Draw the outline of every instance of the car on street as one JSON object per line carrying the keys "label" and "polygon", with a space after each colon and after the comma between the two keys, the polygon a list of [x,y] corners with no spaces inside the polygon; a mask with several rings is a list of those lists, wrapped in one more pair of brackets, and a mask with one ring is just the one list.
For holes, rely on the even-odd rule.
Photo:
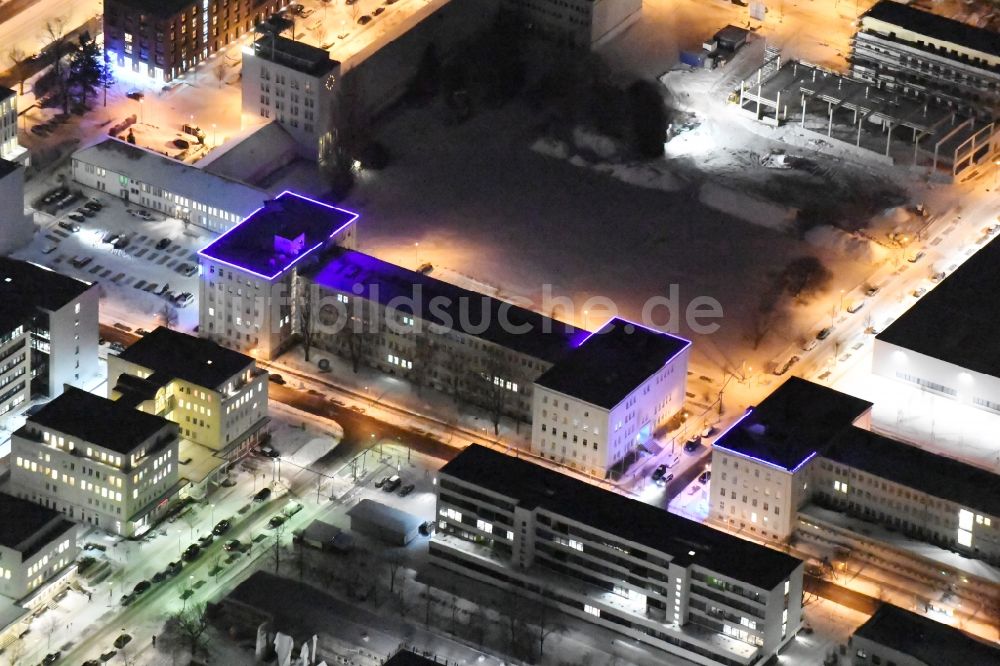
{"label": "car on street", "polygon": [[696,494],[700,489],[701,491],[701,486],[697,484],[692,484],[694,485],[691,485],[688,491],[688,495],[692,495]]}
{"label": "car on street", "polygon": [[270,373],[269,376],[269,381],[279,385],[283,385],[286,383],[282,375],[275,373]]}
{"label": "car on street", "polygon": [[77,233],[80,229],[79,224],[63,220],[58,223],[59,227],[72,233]]}
{"label": "car on street", "polygon": [[265,457],[272,458],[276,458],[280,457],[280,452],[272,447],[268,444],[264,444],[257,449],[258,454]]}
{"label": "car on street", "polygon": [[371,16],[367,15],[362,15],[357,21],[358,24],[363,26],[368,24],[369,23],[373,20]]}
{"label": "car on street", "polygon": [[231,527],[231,522],[227,519],[223,519],[218,522],[214,527],[212,531],[214,535],[220,536],[228,531]]}
{"label": "car on street", "polygon": [[158,571],[153,575],[152,580],[153,583],[160,583],[168,578],[168,573],[165,571]]}
{"label": "car on street", "polygon": [[84,661],[82,666],[101,666],[102,662],[98,659],[91,659],[91,660]]}
{"label": "car on street", "polygon": [[382,14],[387,9],[384,7],[378,7],[372,12],[372,16],[376,17]]}
{"label": "car on street", "polygon": [[150,581],[146,580],[142,580],[135,585],[133,589],[133,594],[139,595],[149,590],[152,585]]}
{"label": "car on street", "polygon": [[115,640],[113,644],[115,648],[120,650],[132,640],[132,637],[126,633],[121,633]]}
{"label": "car on street", "polygon": [[254,495],[253,501],[258,502],[263,502],[269,499],[271,495],[271,488],[263,488]]}
{"label": "car on street", "polygon": [[946,274],[942,271],[933,273],[930,277],[930,281],[933,283],[937,283],[944,279]]}
{"label": "car on street", "polygon": [[691,436],[684,445],[684,451],[688,453],[694,452],[699,448],[701,441],[701,436],[696,434]]}
{"label": "car on street", "polygon": [[801,345],[802,351],[810,351],[815,348],[818,344],[818,340],[814,339],[810,339]]}
{"label": "car on street", "polygon": [[833,326],[829,327],[826,327],[820,330],[816,335],[816,339],[822,341],[829,337],[833,330]]}
{"label": "car on street", "polygon": [[126,97],[137,101],[144,98],[144,92],[137,90],[131,90],[126,93]]}
{"label": "car on street", "polygon": [[136,597],[133,593],[127,593],[121,597],[120,601],[121,605],[126,607],[130,605],[134,601]]}
{"label": "car on street", "polygon": [[659,486],[664,486],[675,478],[673,473],[667,473],[659,478],[654,482]]}
{"label": "car on street", "polygon": [[850,304],[847,309],[847,312],[851,314],[855,313],[862,309],[865,306],[866,302],[863,298]]}
{"label": "car on street", "polygon": [[194,560],[200,555],[201,551],[201,547],[197,544],[192,544],[187,547],[182,556],[182,559],[189,562]]}
{"label": "car on street", "polygon": [[173,561],[168,564],[166,571],[170,577],[177,575],[182,569],[182,564],[177,561]]}
{"label": "car on street", "polygon": [[86,218],[82,215],[76,212],[72,212],[67,215],[69,219],[75,222],[80,223],[84,222]]}
{"label": "car on street", "polygon": [[399,491],[398,494],[401,497],[405,497],[413,492],[416,486],[413,483],[404,485]]}
{"label": "car on street", "polygon": [[925,287],[919,287],[912,292],[912,297],[919,298],[926,294],[927,290]]}
{"label": "car on street", "polygon": [[169,247],[172,241],[168,238],[164,238],[157,242],[155,248],[158,250],[163,250]]}
{"label": "car on street", "polygon": [[284,523],[288,518],[282,514],[277,514],[272,516],[268,522],[268,526],[271,528],[276,528]]}
{"label": "car on street", "polygon": [[61,657],[61,651],[57,651],[53,653],[46,654],[42,661],[42,665],[48,665],[56,663]]}
{"label": "car on street", "polygon": [[377,488],[382,488],[387,481],[389,480],[389,476],[385,476],[376,481],[375,480],[374,487]]}
{"label": "car on street", "polygon": [[81,206],[76,209],[75,213],[76,212],[87,217],[96,217],[96,211],[91,209],[86,206]]}
{"label": "car on street", "polygon": [[701,484],[707,484],[711,477],[711,470],[706,470],[699,475],[698,480]]}
{"label": "car on street", "polygon": [[100,659],[101,662],[107,662],[114,658],[117,654],[117,650],[111,650],[101,654]]}
{"label": "car on street", "polygon": [[228,540],[224,545],[224,550],[228,552],[237,551],[242,551],[243,547],[242,542],[236,539]]}
{"label": "car on street", "polygon": [[402,484],[402,478],[398,475],[393,475],[382,487],[383,491],[391,493],[397,490]]}
{"label": "car on street", "polygon": [[661,464],[655,469],[651,475],[651,479],[654,481],[657,481],[664,476],[667,472],[667,464]]}

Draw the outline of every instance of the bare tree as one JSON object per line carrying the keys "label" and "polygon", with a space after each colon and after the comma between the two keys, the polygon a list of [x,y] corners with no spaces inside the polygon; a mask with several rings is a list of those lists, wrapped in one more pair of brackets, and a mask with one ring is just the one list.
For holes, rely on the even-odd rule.
{"label": "bare tree", "polygon": [[425,626],[430,628],[431,620],[431,613],[433,598],[430,585],[426,582],[424,594],[425,600]]}
{"label": "bare tree", "polygon": [[517,383],[513,365],[507,361],[503,351],[494,347],[488,350],[483,367],[477,374],[478,378],[478,387],[482,406],[487,410],[492,422],[495,436],[499,436],[499,428],[501,420],[507,411],[508,403],[512,390],[506,386],[508,382]]}
{"label": "bare tree", "polygon": [[281,558],[281,541],[285,531],[285,524],[282,522],[274,527],[274,546],[273,555],[275,567],[275,574],[279,573]]}
{"label": "bare tree", "polygon": [[66,33],[66,20],[62,17],[56,17],[45,22],[42,39],[45,43],[43,50],[48,52],[53,61],[53,67],[58,91],[62,98],[64,114],[69,112],[69,83],[66,69],[62,61],[69,51],[69,44]]}
{"label": "bare tree", "polygon": [[356,1],[357,2],[350,3],[345,0],[345,2],[352,20],[356,23],[359,18],[361,14],[361,3]]}
{"label": "bare tree", "polygon": [[401,554],[397,551],[393,551],[386,559],[387,569],[389,576],[389,593],[394,595],[397,577],[404,564]]}
{"label": "bare tree", "polygon": [[218,86],[220,89],[225,80],[226,74],[226,65],[224,61],[218,63],[213,70],[213,73],[218,82]]}
{"label": "bare tree", "polygon": [[168,329],[172,329],[177,326],[179,316],[175,307],[168,303],[164,303],[157,316],[161,324]]}
{"label": "bare tree", "polygon": [[779,300],[780,290],[776,288],[767,288],[760,294],[758,303],[752,314],[747,333],[745,337],[752,345],[753,350],[757,350],[780,316],[779,307]]}
{"label": "bare tree", "polygon": [[508,654],[515,656],[522,654],[522,650],[518,639],[524,636],[525,632],[524,610],[522,600],[516,591],[508,589],[502,591],[497,608],[505,633]]}
{"label": "bare tree", "polygon": [[193,604],[185,609],[169,616],[164,630],[169,634],[175,635],[185,643],[190,653],[192,661],[196,658],[197,654],[205,649],[207,642],[204,635],[208,627],[205,603]]}
{"label": "bare tree", "polygon": [[430,333],[416,333],[414,340],[414,370],[410,373],[410,377],[417,390],[418,396],[421,392],[423,386],[432,386],[432,371],[437,365],[438,350]]}
{"label": "bare tree", "polygon": [[826,288],[833,277],[833,273],[817,258],[811,255],[805,255],[789,262],[783,270],[779,279],[785,291],[791,296],[796,299],[809,296]]}
{"label": "bare tree", "polygon": [[536,601],[533,616],[533,620],[537,626],[538,648],[539,659],[544,656],[544,647],[546,639],[555,633],[560,633],[566,629],[562,624],[556,621],[557,613],[545,600],[553,597],[550,590],[544,587],[541,591],[542,599]]}
{"label": "bare tree", "polygon": [[27,69],[28,55],[20,48],[15,46],[9,49],[7,53],[7,59],[11,62],[13,75],[17,78],[19,85],[19,95],[24,95],[24,80],[27,76]]}
{"label": "bare tree", "polygon": [[478,603],[470,614],[469,624],[472,629],[476,645],[481,649],[485,641],[488,618],[486,613]]}

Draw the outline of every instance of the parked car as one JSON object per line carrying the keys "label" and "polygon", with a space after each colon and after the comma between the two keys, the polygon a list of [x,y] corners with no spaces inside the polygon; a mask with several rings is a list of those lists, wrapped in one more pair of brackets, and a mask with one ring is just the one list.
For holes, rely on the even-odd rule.
{"label": "parked car", "polygon": [[700,444],[700,435],[692,435],[684,445],[684,451],[690,453],[694,452],[699,448]]}
{"label": "parked car", "polygon": [[132,638],[128,633],[123,633],[118,636],[113,643],[114,647],[120,650],[132,640]]}
{"label": "parked car", "polygon": [[242,542],[236,539],[233,539],[226,542],[223,547],[225,551],[229,552],[236,551],[242,551],[243,547]]}
{"label": "parked car", "polygon": [[271,495],[271,488],[263,488],[254,495],[253,501],[258,502],[263,502],[269,499]]}
{"label": "parked car", "polygon": [[431,521],[426,521],[419,526],[419,531],[421,535],[425,536],[429,536],[433,533],[434,529],[434,523]]}
{"label": "parked car", "polygon": [[394,475],[386,481],[382,488],[386,492],[394,492],[402,485],[402,481],[400,475]]}
{"label": "parked car", "polygon": [[660,486],[664,486],[668,483],[674,479],[674,473],[668,473],[657,479],[655,483]]}
{"label": "parked car", "polygon": [[283,385],[286,383],[282,375],[275,373],[270,373],[269,376],[269,381],[279,385]]}
{"label": "parked car", "polygon": [[852,314],[857,312],[865,306],[866,301],[863,299],[852,302],[847,308],[847,312]]}
{"label": "parked car", "polygon": [[919,298],[926,294],[927,290],[925,287],[919,287],[912,292],[912,297]]}
{"label": "parked car", "polygon": [[76,212],[86,217],[92,217],[96,216],[96,211],[93,210],[85,206],[81,206],[76,209],[75,213]]}
{"label": "parked car", "polygon": [[284,523],[288,519],[282,514],[277,514],[272,516],[267,525],[271,528],[276,528]]}
{"label": "parked car", "polygon": [[78,269],[81,269],[88,265],[92,261],[92,257],[88,256],[82,256],[78,255],[71,260],[71,264]]}
{"label": "parked car", "polygon": [[136,335],[140,336],[141,337],[146,335],[150,332],[148,330],[141,328],[139,328],[135,330]]}
{"label": "parked car", "polygon": [[372,16],[376,17],[382,14],[386,9],[384,6],[383,7],[379,7],[375,9],[372,13]]}
{"label": "parked car", "polygon": [[63,220],[58,223],[59,227],[68,231],[72,233],[76,233],[80,230],[80,226],[75,223]]}
{"label": "parked car", "polygon": [[357,21],[358,24],[363,26],[368,24],[374,19],[369,15],[362,15]]}
{"label": "parked car", "polygon": [[61,657],[61,651],[57,651],[53,653],[46,654],[42,661],[42,664],[47,666],[56,663]]}
{"label": "parked car", "polygon": [[926,254],[922,251],[919,251],[912,255],[906,260],[911,263],[915,263],[919,261]]}
{"label": "parked car", "polygon": [[375,488],[382,488],[389,479],[391,477],[385,476],[375,482],[374,485]]}
{"label": "parked car", "polygon": [[398,494],[401,497],[405,497],[414,491],[415,487],[413,483],[404,485],[399,491]]}
{"label": "parked car", "polygon": [[944,279],[946,275],[943,271],[933,273],[930,277],[930,281],[933,283],[937,283]]}
{"label": "parked car", "polygon": [[142,580],[135,585],[133,589],[133,594],[139,595],[147,591],[151,588],[152,584],[147,580]]}
{"label": "parked car", "polygon": [[135,90],[131,90],[125,94],[126,96],[131,99],[138,101],[144,99],[144,93],[141,91]]}
{"label": "parked car", "polygon": [[121,597],[120,602],[121,605],[126,607],[130,605],[134,601],[136,597],[133,593],[127,593]]}
{"label": "parked car", "polygon": [[703,438],[706,438],[712,435],[716,428],[711,424],[706,424],[702,431],[699,435]]}
{"label": "parked car", "polygon": [[97,199],[92,198],[83,204],[83,206],[93,211],[99,211],[103,208],[103,204]]}
{"label": "parked car", "polygon": [[272,458],[276,458],[280,457],[280,452],[275,449],[268,444],[264,444],[257,449],[258,453],[262,456]]}
{"label": "parked car", "polygon": [[56,245],[52,243],[48,243],[43,246],[42,251],[43,254],[49,254],[53,252],[57,249]]}
{"label": "parked car", "polygon": [[169,247],[172,241],[168,238],[164,238],[157,242],[155,248],[158,250],[163,250]]}
{"label": "parked car", "polygon": [[698,477],[698,481],[702,484],[707,484],[711,477],[711,470],[706,470]]}
{"label": "parked car", "polygon": [[189,562],[194,560],[200,555],[201,551],[201,547],[197,544],[192,544],[187,547],[182,556],[182,559]]}
{"label": "parked car", "polygon": [[227,532],[231,527],[231,523],[228,519],[224,519],[219,521],[213,529],[213,533],[218,536],[223,534]]}
{"label": "parked car", "polygon": [[667,465],[661,464],[655,469],[651,475],[651,479],[654,481],[657,481],[663,477],[667,472]]}
{"label": "parked car", "polygon": [[183,292],[175,296],[174,300],[175,304],[181,307],[185,307],[193,301],[194,297],[190,292]]}
{"label": "parked car", "polygon": [[167,579],[168,575],[168,572],[164,570],[165,571],[160,571],[155,573],[152,578],[152,583],[159,583]]}
{"label": "parked car", "polygon": [[829,327],[826,327],[820,330],[816,335],[816,339],[821,341],[827,339],[833,331],[833,326]]}
{"label": "parked car", "polygon": [[773,374],[780,376],[784,374],[789,371],[792,366],[797,363],[801,358],[797,355],[792,355],[782,364],[778,366],[774,369]]}
{"label": "parked car", "polygon": [[872,297],[876,295],[880,290],[880,286],[868,286],[865,291],[866,297]]}
{"label": "parked car", "polygon": [[79,213],[73,212],[67,215],[68,218],[74,222],[81,223],[85,221],[85,217]]}
{"label": "parked car", "polygon": [[168,564],[166,571],[167,571],[168,575],[172,577],[177,575],[181,571],[182,567],[182,563],[177,561],[173,561]]}

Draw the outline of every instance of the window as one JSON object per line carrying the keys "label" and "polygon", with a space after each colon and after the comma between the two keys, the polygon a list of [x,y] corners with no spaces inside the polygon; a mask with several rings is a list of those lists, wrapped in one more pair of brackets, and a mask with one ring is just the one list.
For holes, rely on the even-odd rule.
{"label": "window", "polygon": [[585,612],[592,615],[596,617],[600,617],[601,615],[600,609],[589,605],[585,605],[584,608]]}

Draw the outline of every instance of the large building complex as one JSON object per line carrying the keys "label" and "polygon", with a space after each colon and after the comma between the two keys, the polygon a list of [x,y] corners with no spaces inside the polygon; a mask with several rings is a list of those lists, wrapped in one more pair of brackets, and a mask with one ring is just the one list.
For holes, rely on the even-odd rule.
{"label": "large building complex", "polygon": [[512,590],[643,644],[700,664],[748,665],[761,663],[794,637],[802,621],[802,561],[526,461],[472,445],[440,469],[438,478],[437,531],[430,544],[431,563],[446,570]]}
{"label": "large building complex", "polygon": [[0,514],[7,518],[0,523],[0,595],[15,601],[21,600],[33,593],[46,583],[65,574],[68,567],[74,564],[78,551],[76,540],[77,534],[77,525],[56,511],[4,493],[0,493]]}
{"label": "large building complex", "polygon": [[502,9],[520,22],[558,42],[589,48],[595,47],[617,35],[641,17],[642,0],[503,0]]}
{"label": "large building complex", "polygon": [[274,199],[268,201],[244,221],[200,251],[201,280],[199,334],[218,343],[259,358],[270,359],[289,345],[300,326],[300,296],[303,292],[299,277],[299,270],[318,260],[323,251],[337,246],[354,247],[357,214],[285,191]]}
{"label": "large building complex", "polygon": [[160,327],[141,338],[120,354],[108,356],[108,397],[143,411],[163,417],[178,424],[181,436],[207,448],[231,464],[247,453],[265,434],[268,421],[268,388],[267,373],[257,367],[254,359],[205,339]]}
{"label": "large building complex", "polygon": [[178,426],[165,419],[75,388],[70,388],[36,412],[12,436],[10,489],[13,494],[59,512],[72,519],[123,536],[130,537],[146,532],[165,511],[170,501],[180,489],[178,469]]}
{"label": "large building complex", "polygon": [[715,441],[712,458],[710,517],[711,521],[770,540],[787,540],[800,525],[799,514],[810,503],[876,522],[913,537],[991,563],[1000,562],[1000,475],[892,440],[869,430],[871,403],[793,376]]}
{"label": "large building complex", "polygon": [[66,386],[82,386],[98,376],[98,318],[99,296],[96,287],[88,283],[62,275],[32,263],[0,257],[0,419],[35,396],[46,397],[58,396]]}
{"label": "large building complex", "polygon": [[170,81],[248,32],[257,24],[278,10],[280,4],[275,0],[169,0],[165,3],[146,0],[107,0],[104,6],[104,38],[105,50],[112,63],[157,82]]}
{"label": "large building complex", "polygon": [[72,171],[74,180],[81,184],[123,199],[128,202],[158,211],[217,233],[229,230],[258,208],[268,196],[265,191],[239,181],[197,168],[115,138],[107,138],[91,146],[78,150],[73,154]]}
{"label": "large building complex", "polygon": [[993,31],[974,27],[890,0],[881,0],[861,16],[859,29],[854,38],[850,61],[853,75],[901,93],[935,100],[953,108],[983,116],[988,120],[994,119],[1000,109],[1000,41]]}
{"label": "large building complex", "polygon": [[993,240],[973,255],[883,331],[876,336],[873,359],[873,370],[876,374],[908,384],[918,389],[993,413],[1000,413],[1000,350],[985,333],[1000,316],[1000,297],[995,289],[1000,287],[1000,278],[995,269],[1000,257],[1000,242]]}
{"label": "large building complex", "polygon": [[314,160],[324,152],[326,142],[332,140],[334,90],[340,74],[340,63],[330,58],[328,51],[283,37],[268,34],[256,40],[254,44],[243,51],[242,88],[242,113],[246,115],[271,119],[280,124],[298,143],[304,157]]}
{"label": "large building complex", "polygon": [[531,446],[533,453],[601,477],[650,439],[656,430],[682,409],[684,403],[690,342],[674,336],[642,327],[616,318],[591,335],[534,382]]}
{"label": "large building complex", "polygon": [[993,664],[1000,663],[1000,649],[966,634],[958,629],[889,604],[884,604],[865,623],[856,629],[850,640],[850,659],[853,666],[939,666]]}

